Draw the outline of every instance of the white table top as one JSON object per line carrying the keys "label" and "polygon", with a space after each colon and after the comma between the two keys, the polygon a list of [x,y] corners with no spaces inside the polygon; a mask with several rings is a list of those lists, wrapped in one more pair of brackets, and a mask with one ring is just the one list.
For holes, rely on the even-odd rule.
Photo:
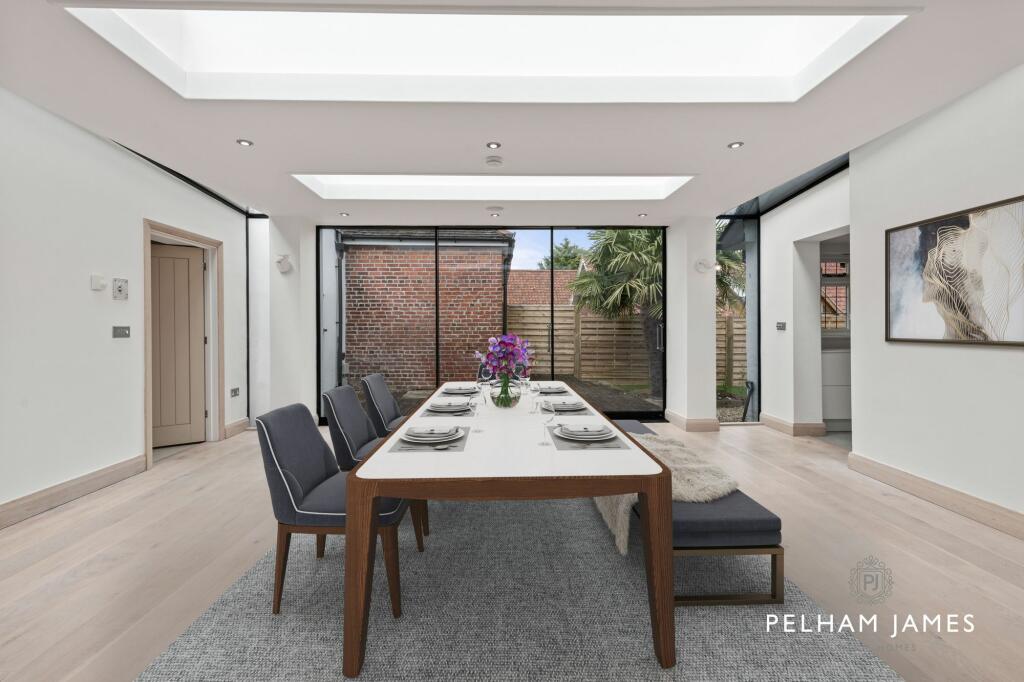
{"label": "white table top", "polygon": [[[525,391],[517,406],[509,408],[495,407],[488,396],[477,394],[474,398],[477,414],[469,416],[422,416],[430,401],[425,402],[357,471],[357,476],[364,479],[475,478],[652,475],[660,472],[660,466],[590,405],[593,415],[580,416],[556,415],[536,409],[534,403],[545,398]],[[599,443],[590,444],[585,450],[557,450],[547,428],[559,423],[609,424],[619,435],[617,439],[627,447],[616,449],[601,448]],[[467,426],[470,432],[463,451],[434,450],[397,452],[393,450],[408,427],[446,427],[451,425]],[[576,396],[585,401],[569,388],[569,393],[551,398]],[[551,384],[560,382],[532,382],[534,386]],[[432,397],[439,397],[444,385]]]}

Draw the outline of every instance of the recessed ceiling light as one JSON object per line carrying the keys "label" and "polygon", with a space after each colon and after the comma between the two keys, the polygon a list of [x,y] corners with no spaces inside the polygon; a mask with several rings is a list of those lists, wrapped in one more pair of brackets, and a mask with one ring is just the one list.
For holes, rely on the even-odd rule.
{"label": "recessed ceiling light", "polygon": [[295,178],[322,198],[340,202],[363,200],[441,200],[486,202],[509,201],[601,201],[617,200],[641,202],[659,201],[667,198],[689,180],[692,176],[543,176],[521,175],[396,175],[383,174],[369,175],[338,174],[306,175],[295,174]]}
{"label": "recessed ceiling light", "polygon": [[493,217],[500,217],[500,214],[498,213],[491,213],[490,216]]}
{"label": "recessed ceiling light", "polygon": [[640,213],[639,212],[638,217],[643,218],[647,217],[649,215],[646,213]]}
{"label": "recessed ceiling light", "polygon": [[340,215],[342,217],[348,217],[350,214],[347,212],[340,212],[339,216]]}
{"label": "recessed ceiling light", "polygon": [[726,146],[730,149],[734,149],[732,150],[738,149],[745,145],[743,141],[735,141],[730,143]]}
{"label": "recessed ceiling light", "polygon": [[236,143],[241,146],[246,147],[250,147],[254,146],[254,142],[250,140],[242,138],[238,138],[240,139],[236,139]]}
{"label": "recessed ceiling light", "polygon": [[501,147],[502,146],[500,142],[495,141],[491,141],[486,144],[486,147],[490,149],[497,149]]}

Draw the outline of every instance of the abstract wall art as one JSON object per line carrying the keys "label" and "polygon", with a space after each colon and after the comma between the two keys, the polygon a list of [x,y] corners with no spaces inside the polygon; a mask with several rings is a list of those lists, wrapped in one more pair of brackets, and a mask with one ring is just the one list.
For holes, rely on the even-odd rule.
{"label": "abstract wall art", "polygon": [[1006,345],[1024,345],[1024,196],[1013,199],[886,230],[886,341]]}

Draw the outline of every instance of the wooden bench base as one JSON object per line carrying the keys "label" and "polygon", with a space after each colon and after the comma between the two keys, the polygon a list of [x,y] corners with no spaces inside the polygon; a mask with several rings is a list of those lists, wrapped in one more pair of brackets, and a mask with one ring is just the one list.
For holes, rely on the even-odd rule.
{"label": "wooden bench base", "polygon": [[784,575],[784,546],[779,545],[767,547],[724,547],[698,548],[682,547],[673,549],[674,557],[698,556],[771,555],[771,591],[767,593],[743,593],[700,595],[674,595],[674,606],[723,605],[747,605],[784,603],[785,596]]}

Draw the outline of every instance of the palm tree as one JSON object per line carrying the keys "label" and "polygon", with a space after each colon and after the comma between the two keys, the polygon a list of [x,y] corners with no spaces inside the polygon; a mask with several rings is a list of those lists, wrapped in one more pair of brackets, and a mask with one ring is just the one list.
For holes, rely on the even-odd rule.
{"label": "palm tree", "polygon": [[663,231],[652,229],[608,229],[589,232],[592,245],[585,256],[579,276],[569,284],[578,308],[585,307],[608,319],[621,319],[639,315],[643,319],[646,345],[650,358],[650,389],[653,395],[660,394],[663,383],[662,353],[657,348],[659,326],[663,317]]}
{"label": "palm tree", "polygon": [[[745,285],[746,281],[745,264],[742,251],[726,251],[719,249],[716,252],[716,305],[720,312],[728,314],[741,311],[745,301]],[[716,243],[730,222],[726,220],[720,220],[716,225]]]}

